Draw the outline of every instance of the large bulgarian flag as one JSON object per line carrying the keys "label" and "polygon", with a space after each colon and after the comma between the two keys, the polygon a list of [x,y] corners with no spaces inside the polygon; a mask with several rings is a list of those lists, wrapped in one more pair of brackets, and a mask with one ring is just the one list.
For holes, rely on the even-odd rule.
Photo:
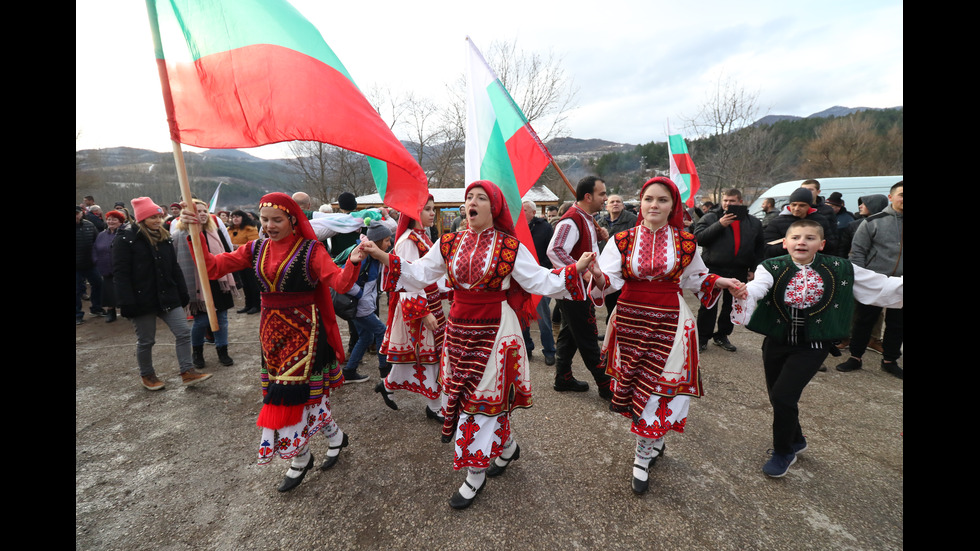
{"label": "large bulgarian flag", "polygon": [[364,154],[369,161],[378,191],[389,206],[417,216],[428,196],[426,174],[355,85],[349,73],[313,25],[285,0],[146,0],[171,135],[175,142],[206,148],[242,148],[294,140],[319,141]]}
{"label": "large bulgarian flag", "polygon": [[525,220],[522,214],[522,197],[534,184],[551,161],[551,155],[530,125],[524,115],[471,40],[467,36],[467,71],[468,75],[465,159],[465,177],[467,184],[477,180],[488,180],[496,183],[505,196],[520,239],[536,257],[535,249]]}
{"label": "large bulgarian flag", "polygon": [[700,183],[696,168],[687,148],[686,143],[680,134],[669,135],[668,143],[670,179],[677,185],[684,203],[689,207],[693,207],[695,196],[700,187]]}

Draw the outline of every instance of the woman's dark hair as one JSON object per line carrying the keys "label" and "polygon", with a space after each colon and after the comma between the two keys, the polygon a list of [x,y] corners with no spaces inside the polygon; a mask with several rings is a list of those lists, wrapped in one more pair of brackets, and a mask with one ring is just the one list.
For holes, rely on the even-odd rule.
{"label": "woman's dark hair", "polygon": [[240,227],[253,226],[258,226],[249,214],[242,210],[236,210],[231,213],[231,217],[237,216],[241,216],[241,223]]}

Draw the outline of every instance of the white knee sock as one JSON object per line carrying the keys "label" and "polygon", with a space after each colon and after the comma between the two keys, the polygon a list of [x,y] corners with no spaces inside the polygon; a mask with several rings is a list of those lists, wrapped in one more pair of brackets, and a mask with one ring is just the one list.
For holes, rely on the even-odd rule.
{"label": "white knee sock", "polygon": [[291,464],[291,467],[295,467],[295,469],[291,468],[287,471],[286,476],[292,478],[298,478],[302,473],[304,468],[308,465],[312,458],[307,447],[304,452],[293,457]]}
{"label": "white knee sock", "polygon": [[[470,467],[472,468],[468,468],[468,473],[466,480],[473,488],[480,489],[485,481],[485,469],[479,469]],[[465,484],[463,484],[459,489],[461,496],[466,499],[473,499],[477,493]]]}

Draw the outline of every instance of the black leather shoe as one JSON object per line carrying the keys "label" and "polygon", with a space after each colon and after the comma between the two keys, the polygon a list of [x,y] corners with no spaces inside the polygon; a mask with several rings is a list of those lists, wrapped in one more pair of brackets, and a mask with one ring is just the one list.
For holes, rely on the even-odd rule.
{"label": "black leather shoe", "polygon": [[613,397],[613,393],[611,387],[609,383],[602,385],[598,385],[597,390],[598,388],[598,393],[601,398],[607,401],[611,401]]}
{"label": "black leather shoe", "polygon": [[732,344],[731,344],[727,336],[721,336],[713,338],[713,343],[718,346],[727,351],[734,352],[738,349]]}
{"label": "black leather shoe", "polygon": [[588,391],[589,387],[588,383],[576,380],[574,377],[564,378],[556,379],[554,385],[554,390],[561,392],[567,391],[578,392],[584,392]]}
{"label": "black leather shoe", "polygon": [[236,311],[236,313],[241,314],[247,313],[249,309],[250,308],[246,306]]}
{"label": "black leather shoe", "polygon": [[469,499],[463,498],[459,491],[456,491],[449,501],[449,505],[454,509],[460,510],[468,507],[472,504],[476,497],[483,489],[487,483],[485,478],[483,484],[478,488],[473,488],[468,481],[464,480],[464,484],[474,491],[475,493],[474,497]]}
{"label": "black leather shoe", "polygon": [[380,393],[386,406],[393,410],[399,410],[397,403],[393,401],[390,397],[393,393],[388,391],[385,387],[384,380],[382,380],[375,386],[374,390],[376,393]]}
{"label": "black leather shoe", "polygon": [[256,314],[261,312],[260,308],[256,306],[254,306],[246,311],[245,313],[250,315],[252,314]]}
{"label": "black leather shoe", "polygon": [[514,453],[510,459],[503,459],[502,455],[499,459],[505,463],[503,466],[499,466],[496,460],[492,461],[486,472],[486,477],[495,477],[503,474],[510,463],[519,459],[521,450],[518,444]]}
{"label": "black leather shoe", "polygon": [[[339,457],[339,452],[338,455],[332,456],[328,456],[320,467],[320,470],[326,470],[334,466],[337,462]],[[329,446],[328,450],[329,449],[341,449],[346,447],[349,445],[349,441],[347,433],[344,433],[343,442],[338,446]]]}
{"label": "black leather shoe", "polygon": [[[641,480],[633,476],[631,483],[631,487],[633,492],[638,495],[641,495],[647,492],[649,485],[649,474],[647,480]],[[638,464],[634,463],[634,468],[638,468],[649,473],[649,469],[653,462],[651,460],[651,464],[645,468]]]}
{"label": "black leather shoe", "polygon": [[295,478],[286,476],[278,488],[278,492],[287,492],[299,486],[305,477],[306,473],[310,470],[314,463],[315,458],[311,452],[310,459],[305,467],[301,469],[291,466],[289,470],[294,471],[301,471],[301,474]]}
{"label": "black leather shoe", "polygon": [[427,406],[425,406],[425,413],[427,418],[438,421],[443,424],[445,418],[437,412],[432,410]]}
{"label": "black leather shoe", "polygon": [[548,366],[554,366],[556,362],[556,360],[554,356],[547,356],[546,354],[545,359],[545,364]]}

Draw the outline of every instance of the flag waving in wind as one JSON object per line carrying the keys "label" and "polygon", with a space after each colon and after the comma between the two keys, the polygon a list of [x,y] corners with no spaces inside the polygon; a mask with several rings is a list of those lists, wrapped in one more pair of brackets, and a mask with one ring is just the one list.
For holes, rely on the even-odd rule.
{"label": "flag waving in wind", "polygon": [[526,118],[471,40],[467,37],[468,76],[465,163],[465,178],[467,183],[479,180],[489,180],[495,183],[504,194],[521,241],[534,253],[534,248],[527,225],[522,216],[522,197],[534,184],[551,161],[551,155],[531,127]]}
{"label": "flag waving in wind", "polygon": [[689,207],[694,207],[694,198],[700,187],[700,183],[696,168],[687,148],[686,143],[680,134],[669,135],[668,143],[670,179],[676,184],[680,192],[682,201]]}
{"label": "flag waving in wind", "polygon": [[347,71],[315,27],[285,0],[147,0],[171,137],[176,142],[204,148],[241,148],[294,140],[318,141],[367,155],[379,194],[389,206],[417,217],[428,195],[425,173],[356,86]]}

